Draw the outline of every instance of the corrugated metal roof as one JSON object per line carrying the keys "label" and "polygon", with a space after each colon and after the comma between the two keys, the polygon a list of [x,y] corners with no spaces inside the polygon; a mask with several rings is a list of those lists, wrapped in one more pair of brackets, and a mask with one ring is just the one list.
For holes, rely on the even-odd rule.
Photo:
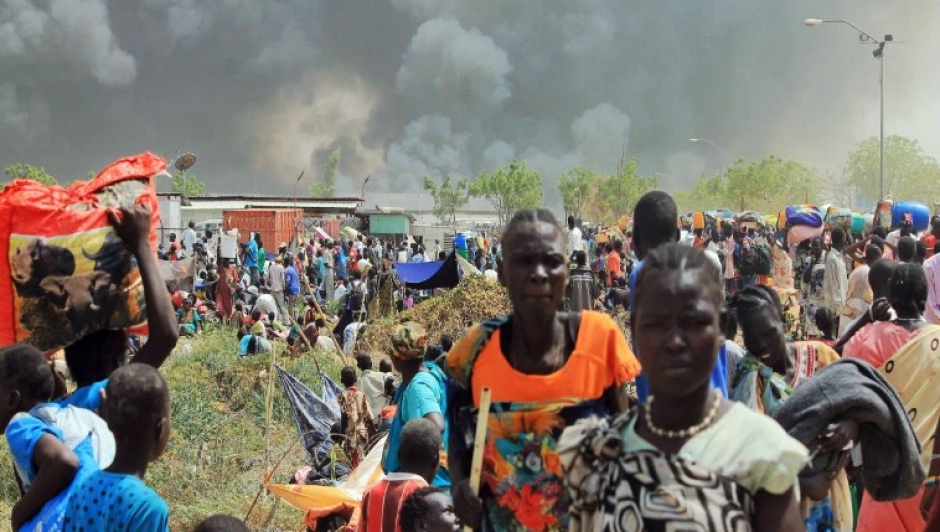
{"label": "corrugated metal roof", "polygon": [[329,199],[309,198],[298,198],[295,202],[294,198],[235,196],[231,197],[214,197],[188,198],[192,205],[181,208],[185,210],[189,209],[208,210],[229,210],[249,208],[290,208],[317,209],[327,211],[335,210],[346,211],[355,211],[361,202],[355,198],[333,198]]}
{"label": "corrugated metal roof", "polygon": [[[364,209],[375,210],[387,207],[398,208],[415,213],[428,213],[433,212],[434,205],[433,198],[428,191],[398,193],[391,193],[371,192],[367,190],[363,204]],[[483,198],[470,198],[467,203],[457,212],[468,213],[495,213],[496,209],[489,201]]]}

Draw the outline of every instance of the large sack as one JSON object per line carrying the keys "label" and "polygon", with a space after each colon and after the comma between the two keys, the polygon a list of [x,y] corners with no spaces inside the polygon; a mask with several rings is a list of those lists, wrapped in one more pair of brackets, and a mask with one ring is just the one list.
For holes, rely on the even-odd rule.
{"label": "large sack", "polygon": [[152,213],[151,246],[155,250],[159,211],[153,176],[166,168],[165,160],[148,152],[115,161],[89,182],[75,182],[67,188],[42,185],[30,180],[15,180],[0,191],[0,250],[5,250],[9,260],[0,260],[0,346],[23,341],[46,351],[68,345],[92,332],[107,329],[142,329],[146,322],[144,294],[137,262],[113,230],[108,217],[108,210],[140,204],[149,205]]}

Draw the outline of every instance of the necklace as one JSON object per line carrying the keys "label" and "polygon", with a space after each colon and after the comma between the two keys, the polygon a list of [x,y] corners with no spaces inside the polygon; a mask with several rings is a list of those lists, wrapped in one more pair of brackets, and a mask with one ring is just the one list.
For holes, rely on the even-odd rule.
{"label": "necklace", "polygon": [[673,439],[681,439],[693,437],[713,423],[721,405],[722,397],[720,393],[712,393],[714,399],[712,405],[702,421],[697,424],[682,430],[666,430],[655,426],[652,420],[652,405],[654,400],[654,396],[649,397],[644,407],[645,411],[646,424],[652,433],[659,437]]}

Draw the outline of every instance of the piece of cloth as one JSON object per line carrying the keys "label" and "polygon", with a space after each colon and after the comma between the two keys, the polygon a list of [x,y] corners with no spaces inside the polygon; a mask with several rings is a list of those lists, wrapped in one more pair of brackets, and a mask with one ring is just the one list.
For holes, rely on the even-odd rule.
{"label": "piece of cloth", "polygon": [[[926,474],[920,460],[922,449],[903,404],[891,384],[871,365],[858,359],[844,358],[821,369],[796,389],[786,402],[775,413],[774,418],[791,436],[810,448],[816,439],[824,434],[829,424],[842,419],[851,419],[859,425],[859,441],[863,460],[860,475],[866,490],[877,500],[893,500],[909,498],[916,494]],[[839,464],[838,453],[819,453],[814,460],[814,470],[826,469],[826,464]]]}
{"label": "piece of cloth", "polygon": [[[925,261],[923,265],[924,272],[927,280],[928,292],[928,297],[924,314],[925,319],[930,323],[936,325],[940,324],[940,255],[935,255]],[[928,252],[932,251],[932,248],[928,247]]]}
{"label": "piece of cloth", "polygon": [[423,357],[427,343],[427,333],[424,327],[419,323],[410,321],[396,326],[393,333],[392,346],[395,356],[400,359],[405,360],[415,359]]}
{"label": "piece of cloth", "polygon": [[761,362],[759,358],[749,353],[740,361],[734,371],[729,390],[729,398],[740,403],[757,412],[772,416],[791,394],[794,388],[814,374],[817,370],[837,360],[839,356],[832,348],[821,342],[807,341],[788,344],[789,355],[794,369],[792,378],[786,379]]}
{"label": "piece of cloth", "polygon": [[839,332],[840,337],[848,328],[849,324],[869,310],[873,299],[873,295],[868,278],[870,267],[866,264],[862,264],[851,272],[848,279],[848,285],[846,297],[846,303],[839,318],[840,322]]}
{"label": "piece of cloth", "polygon": [[912,335],[910,331],[890,321],[870,323],[858,331],[843,347],[843,357],[861,359],[875,367],[879,367],[896,354],[910,339]]}
{"label": "piece of cloth", "polygon": [[370,436],[374,431],[374,417],[368,401],[366,395],[355,387],[345,389],[337,398],[343,418],[344,432],[343,449],[353,468],[357,467],[368,451]]}
{"label": "piece of cloth", "polygon": [[396,392],[393,402],[397,408],[384,452],[383,470],[388,473],[399,471],[398,451],[402,429],[409,421],[422,418],[433,413],[440,414],[444,419],[445,428],[442,434],[442,447],[440,459],[441,465],[433,482],[433,486],[450,487],[450,477],[446,465],[449,431],[449,422],[446,415],[448,403],[447,401],[446,378],[440,367],[430,362],[423,362],[424,370],[418,373],[407,386],[401,385]]}
{"label": "piece of cloth", "polygon": [[389,398],[385,392],[385,383],[392,374],[374,371],[370,369],[362,372],[355,386],[365,394],[371,410],[373,414],[373,419],[377,425],[381,415],[381,410],[390,404]]}
{"label": "piece of cloth", "polygon": [[99,532],[126,532],[131,530],[142,532],[169,532],[169,509],[167,503],[141,480],[134,476],[103,471],[95,471],[79,483],[70,498],[65,519],[64,532],[84,532],[93,530]]}
{"label": "piece of cloth", "polygon": [[427,482],[420,476],[408,473],[390,473],[385,478],[369,488],[364,492],[361,505],[362,513],[359,528],[359,532],[400,532],[399,517],[402,505],[411,493],[420,488],[428,486]]}
{"label": "piece of cloth", "polygon": [[828,253],[825,262],[825,270],[823,284],[823,306],[832,311],[835,316],[840,316],[845,305],[847,290],[847,275],[844,255],[833,247]]}
{"label": "piece of cloth", "polygon": [[[484,530],[567,530],[568,501],[562,487],[562,472],[556,445],[563,429],[578,419],[594,414],[610,415],[603,393],[612,387],[624,385],[639,372],[639,365],[616,324],[605,314],[587,311],[582,313],[573,352],[559,371],[545,375],[528,375],[514,369],[501,347],[503,328],[512,326],[511,318],[502,318],[474,326],[453,347],[447,356],[448,372],[460,389],[471,393],[473,409],[478,408],[482,387],[490,387],[492,404],[488,422],[487,440],[484,448],[481,498],[484,503]],[[477,413],[467,411],[459,428],[466,448],[471,449]]]}
{"label": "piece of cloth", "polygon": [[219,315],[227,320],[234,312],[234,294],[232,288],[237,283],[237,273],[233,267],[220,269],[220,277],[216,291],[216,310]]}
{"label": "piece of cloth", "polygon": [[566,484],[571,501],[571,530],[589,532],[601,530],[661,531],[686,529],[712,532],[749,530],[754,514],[754,496],[761,490],[776,494],[785,493],[796,484],[797,474],[808,460],[808,451],[798,442],[787,436],[775,422],[735,404],[716,422],[688,440],[676,455],[664,454],[636,433],[637,410],[621,415],[612,422],[592,417],[578,422],[565,430],[559,443],[560,456],[566,477]]}
{"label": "piece of cloth", "polygon": [[[897,392],[907,411],[922,447],[921,464],[926,469],[930,466],[934,435],[940,415],[940,326],[928,325],[916,333],[909,341],[878,369]],[[925,522],[920,513],[921,492],[914,497],[906,500],[891,502],[876,502],[866,493],[860,510],[858,532],[886,531],[917,532],[924,530]]]}

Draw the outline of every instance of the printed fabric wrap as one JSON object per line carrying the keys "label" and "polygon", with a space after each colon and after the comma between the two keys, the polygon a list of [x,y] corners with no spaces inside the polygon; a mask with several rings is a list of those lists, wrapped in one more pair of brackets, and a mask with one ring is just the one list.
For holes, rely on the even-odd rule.
{"label": "printed fabric wrap", "polygon": [[566,487],[570,501],[570,532],[622,531],[627,532],[663,532],[679,530],[692,530],[706,532],[751,532],[755,508],[752,494],[731,479],[707,470],[690,460],[656,451],[646,450],[623,454],[623,430],[637,414],[635,410],[628,414],[620,416],[610,424],[601,419],[591,418],[580,421],[565,431],[559,444],[559,452],[565,475]]}
{"label": "printed fabric wrap", "polygon": [[613,386],[622,386],[639,372],[639,366],[614,322],[606,315],[594,312],[582,312],[574,350],[562,368],[549,375],[526,375],[513,370],[500,348],[500,329],[509,323],[508,316],[487,321],[471,328],[454,346],[447,357],[448,372],[460,392],[468,397],[459,403],[469,405],[456,412],[450,428],[460,431],[461,452],[469,457],[473,444],[477,415],[478,394],[482,386],[491,387],[493,394],[487,429],[481,481],[481,497],[484,502],[483,530],[514,531],[530,530],[542,532],[568,530],[568,498],[562,486],[562,472],[557,444],[563,430],[577,421],[592,416],[608,417],[610,412],[604,397],[605,390]]}

